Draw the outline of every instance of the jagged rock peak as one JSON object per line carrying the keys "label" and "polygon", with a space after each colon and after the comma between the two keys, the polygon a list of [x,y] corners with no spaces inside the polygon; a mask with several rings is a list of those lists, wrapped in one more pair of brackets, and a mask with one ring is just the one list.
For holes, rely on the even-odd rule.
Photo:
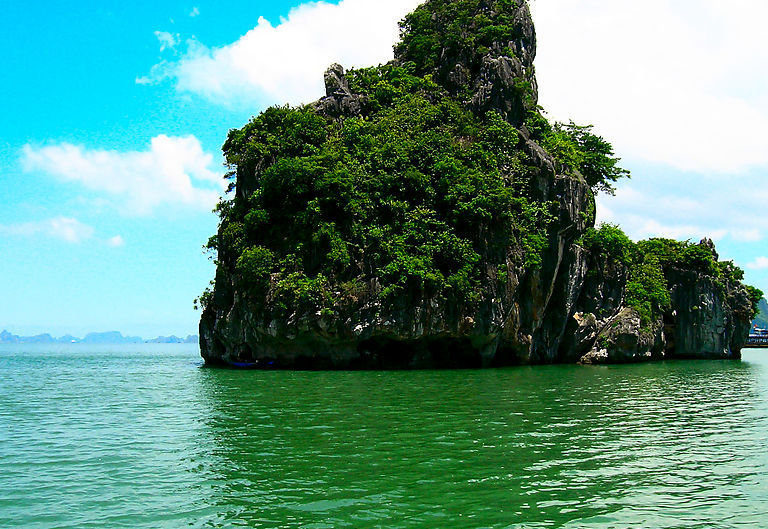
{"label": "jagged rock peak", "polygon": [[516,126],[524,121],[526,112],[536,107],[539,99],[533,64],[536,53],[536,33],[526,0],[428,0],[404,18],[401,24],[401,40],[395,47],[395,63],[413,63],[419,75],[431,75],[452,94],[466,101],[475,112],[482,113],[488,110],[495,110]]}
{"label": "jagged rock peak", "polygon": [[348,82],[345,76],[344,68],[339,63],[333,63],[326,71],[324,75],[325,88],[327,97],[336,96],[344,96],[351,95],[349,88]]}
{"label": "jagged rock peak", "polygon": [[334,118],[348,117],[352,117],[360,115],[366,100],[365,96],[354,94],[350,91],[349,85],[344,68],[339,63],[334,63],[324,72],[324,79],[326,95],[312,105],[322,115]]}

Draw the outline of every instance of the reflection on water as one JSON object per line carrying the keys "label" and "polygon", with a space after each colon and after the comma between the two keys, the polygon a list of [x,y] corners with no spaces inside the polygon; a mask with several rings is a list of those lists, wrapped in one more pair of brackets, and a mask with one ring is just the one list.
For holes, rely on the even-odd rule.
{"label": "reflection on water", "polygon": [[599,368],[561,366],[479,371],[351,373],[271,373],[203,370],[200,376],[204,399],[210,406],[208,423],[218,466],[227,473],[217,489],[221,527],[236,520],[253,527],[474,527],[743,527],[768,524],[768,459],[763,455],[768,428],[766,363],[704,362],[673,362],[661,364]]}
{"label": "reflection on water", "polygon": [[768,353],[747,352],[745,362],[681,362],[609,367],[554,366],[478,371],[320,373],[227,371],[201,368],[192,348],[134,347],[105,350],[64,349],[53,351],[0,348],[0,527],[58,528],[125,527],[138,528],[217,527],[312,528],[586,528],[719,528],[768,526]]}

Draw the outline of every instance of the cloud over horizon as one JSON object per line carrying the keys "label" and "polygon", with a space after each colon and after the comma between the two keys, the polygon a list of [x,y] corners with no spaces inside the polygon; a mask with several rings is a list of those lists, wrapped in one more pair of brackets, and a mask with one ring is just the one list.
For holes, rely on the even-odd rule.
{"label": "cloud over horizon", "polygon": [[139,84],[158,82],[169,78],[175,81],[179,90],[198,94],[212,101],[226,104],[257,103],[264,105],[289,103],[294,104],[307,103],[323,95],[323,71],[335,61],[346,67],[363,67],[390,61],[393,55],[392,48],[399,35],[398,23],[404,15],[420,4],[423,0],[342,0],[336,5],[324,2],[309,2],[296,7],[276,25],[261,17],[254,28],[231,44],[217,48],[210,48],[193,39],[187,40],[188,50],[180,60],[156,64],[147,77],[137,78]]}
{"label": "cloud over horizon", "polygon": [[619,224],[630,237],[636,240],[649,237],[666,237],[678,239],[698,239],[708,237],[716,240],[729,239],[734,242],[753,246],[768,234],[768,216],[763,208],[768,196],[768,191],[749,186],[753,177],[725,178],[702,185],[701,180],[694,175],[651,171],[618,187],[615,196],[599,195],[598,200],[598,221]]}
{"label": "cloud over horizon", "polygon": [[[542,104],[554,119],[594,123],[598,132],[614,143],[621,155],[706,174],[733,173],[768,165],[768,86],[768,47],[764,45],[762,21],[768,18],[768,5],[754,0],[735,0],[727,5],[713,0],[649,0],[640,4],[632,0],[552,0],[530,3],[538,33],[538,56],[536,63]],[[222,105],[262,105],[310,102],[323,94],[322,72],[333,62],[362,68],[392,59],[392,47],[398,38],[398,22],[422,0],[342,0],[336,5],[323,2],[307,2],[294,8],[275,25],[261,17],[254,28],[227,46],[211,48],[193,38],[186,41],[187,50],[180,58],[155,64],[148,76],[136,79],[141,85],[172,79],[179,91],[193,93]],[[176,44],[179,36],[157,31],[163,48]]]}
{"label": "cloud over horizon", "polygon": [[761,257],[757,257],[754,261],[746,265],[748,269],[757,270],[764,270],[768,269],[768,257],[762,256]]}
{"label": "cloud over horizon", "polygon": [[62,216],[40,221],[35,221],[5,225],[0,225],[0,234],[15,236],[31,237],[40,234],[74,244],[78,244],[92,238],[95,232],[94,228],[89,225],[83,223],[74,218]]}
{"label": "cloud over horizon", "polygon": [[106,244],[111,247],[115,248],[125,246],[125,241],[122,236],[118,235],[115,236],[110,238],[106,240]]}
{"label": "cloud over horizon", "polygon": [[62,181],[75,183],[90,191],[110,198],[114,206],[122,213],[128,215],[148,215],[163,207],[184,207],[207,212],[215,205],[225,184],[220,173],[211,169],[214,160],[212,155],[203,151],[201,144],[194,136],[174,137],[159,135],[152,139],[148,150],[125,152],[95,149],[64,143],[39,147],[28,144],[23,147],[21,161],[23,169],[28,172],[38,171],[52,176]]}
{"label": "cloud over horizon", "polygon": [[756,167],[768,167],[768,70],[768,48],[765,44],[764,22],[768,15],[768,4],[754,0],[735,0],[725,3],[712,0],[648,0],[642,3],[631,0],[550,0],[530,3],[537,26],[539,50],[536,64],[542,104],[555,119],[594,123],[597,130],[614,144],[621,156],[666,164],[684,171],[694,171],[708,175],[741,172]]}
{"label": "cloud over horizon", "polygon": [[175,35],[165,31],[155,31],[154,33],[160,44],[160,51],[162,52],[167,49],[171,49],[175,47],[180,42],[178,33]]}

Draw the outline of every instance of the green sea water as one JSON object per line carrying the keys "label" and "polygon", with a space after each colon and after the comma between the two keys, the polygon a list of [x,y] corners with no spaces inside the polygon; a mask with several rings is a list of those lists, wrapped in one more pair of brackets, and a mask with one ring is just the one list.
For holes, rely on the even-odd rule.
{"label": "green sea water", "polygon": [[551,366],[475,371],[357,372],[245,372],[202,368],[196,347],[179,345],[75,346],[0,346],[0,528],[375,528],[768,528],[768,351],[746,351],[744,361],[695,361],[607,367]]}

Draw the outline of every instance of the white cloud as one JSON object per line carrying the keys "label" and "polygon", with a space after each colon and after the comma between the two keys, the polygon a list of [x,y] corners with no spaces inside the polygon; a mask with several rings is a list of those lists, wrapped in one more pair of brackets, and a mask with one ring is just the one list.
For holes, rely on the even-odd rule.
{"label": "white cloud", "polygon": [[768,53],[763,25],[768,13],[768,4],[755,0],[735,0],[725,3],[712,0],[542,0],[531,2],[538,39],[536,66],[541,103],[552,118],[595,124],[597,132],[608,139],[633,173],[633,179],[619,183],[616,197],[598,197],[599,219],[619,224],[633,239],[660,236],[696,240],[706,236],[714,239],[723,254],[744,266],[763,252],[760,242],[768,231],[768,200],[763,173],[768,166],[768,74]]}
{"label": "white cloud", "polygon": [[620,155],[668,164],[681,169],[705,172],[739,172],[751,167],[768,165],[768,68],[768,48],[765,44],[764,22],[768,16],[768,3],[757,0],[734,0],[725,3],[713,0],[548,0],[531,3],[537,28],[539,51],[536,64],[542,104],[556,119],[595,123],[599,131],[615,144]]}
{"label": "white cloud", "polygon": [[155,31],[154,33],[161,45],[160,50],[161,52],[167,49],[171,49],[175,47],[180,42],[178,34],[174,35],[168,32],[162,31]]}
{"label": "white cloud", "polygon": [[174,137],[160,135],[152,139],[149,150],[140,152],[125,152],[91,149],[66,143],[41,147],[25,145],[22,152],[22,165],[27,172],[38,171],[52,175],[64,181],[77,183],[85,188],[112,198],[113,204],[126,214],[137,215],[147,215],[161,207],[182,206],[207,211],[215,204],[225,184],[220,173],[212,171],[213,155],[204,152],[199,142],[194,136]]}
{"label": "white cloud", "polygon": [[386,62],[393,57],[392,47],[398,36],[398,22],[406,14],[422,2],[422,0],[343,0],[336,5],[323,2],[310,2],[296,7],[277,26],[260,17],[256,26],[234,43],[220,48],[209,48],[195,41],[188,41],[189,48],[185,57],[177,62],[156,64],[148,77],[137,78],[137,82],[144,84],[168,78],[175,79],[180,90],[194,92],[217,102],[230,104],[238,102],[248,104],[298,103],[311,101],[323,95],[323,72],[332,62],[339,62],[346,67],[363,66]]}
{"label": "white cloud", "polygon": [[755,270],[763,270],[768,269],[768,257],[759,257],[755,259],[756,260],[748,264],[747,263],[747,268]]}
{"label": "white cloud", "polygon": [[713,230],[700,225],[682,224],[664,224],[652,219],[640,217],[629,217],[621,226],[631,238],[637,240],[654,237],[660,237],[681,240],[691,240],[695,242],[705,238],[710,238],[716,240],[720,240],[729,235],[728,231],[724,229],[719,229]]}
{"label": "white cloud", "polygon": [[49,221],[47,229],[52,236],[60,238],[68,242],[77,243],[92,237],[94,232],[93,228],[80,222],[73,218],[58,217]]}
{"label": "white cloud", "polygon": [[145,85],[150,85],[155,84],[160,80],[167,78],[170,74],[172,70],[172,63],[163,60],[153,66],[147,76],[137,76],[135,79],[136,84]]}
{"label": "white cloud", "polygon": [[619,224],[632,239],[640,239],[656,236],[696,240],[705,237],[721,240],[727,238],[737,243],[746,243],[751,246],[762,239],[764,233],[768,232],[768,217],[762,205],[766,199],[765,194],[744,184],[736,184],[728,177],[702,185],[700,177],[683,173],[662,174],[637,175],[636,181],[629,181],[619,186],[615,196],[598,196],[598,221]]}
{"label": "white cloud", "polygon": [[732,229],[730,233],[733,239],[737,241],[742,242],[750,243],[759,242],[763,238],[761,231],[757,229]]}
{"label": "white cloud", "polygon": [[118,235],[116,235],[106,240],[106,244],[111,247],[121,247],[125,245],[125,242],[122,236]]}
{"label": "white cloud", "polygon": [[8,235],[27,237],[35,236],[41,234],[50,237],[62,240],[69,243],[80,243],[93,237],[94,229],[90,226],[81,222],[74,218],[64,217],[57,217],[52,219],[8,225],[0,225],[0,233]]}
{"label": "white cloud", "polygon": [[[79,244],[86,241],[94,240],[95,229],[91,226],[71,217],[61,216],[44,220],[19,223],[7,225],[0,225],[0,235],[23,237],[45,236],[73,244]],[[110,247],[121,247],[125,245],[124,237],[116,235],[107,239],[98,241]]]}
{"label": "white cloud", "polygon": [[190,17],[196,17],[200,15],[200,11],[198,7],[193,7],[190,13],[189,14]]}
{"label": "white cloud", "polygon": [[[536,63],[542,103],[556,119],[596,123],[598,131],[614,143],[621,156],[668,164],[681,169],[711,173],[734,172],[768,164],[768,71],[768,48],[765,44],[763,22],[768,16],[768,4],[757,0],[734,0],[728,3],[711,0],[549,0],[531,2],[538,33],[539,53]],[[261,17],[254,28],[231,44],[214,49],[192,39],[182,60],[155,64],[149,75],[135,80],[143,84],[173,78],[179,90],[196,93],[221,104],[263,104],[309,102],[323,94],[322,72],[332,61],[348,66],[366,66],[390,60],[398,34],[397,22],[422,0],[343,0],[336,5],[311,1],[295,8],[275,25]]]}

